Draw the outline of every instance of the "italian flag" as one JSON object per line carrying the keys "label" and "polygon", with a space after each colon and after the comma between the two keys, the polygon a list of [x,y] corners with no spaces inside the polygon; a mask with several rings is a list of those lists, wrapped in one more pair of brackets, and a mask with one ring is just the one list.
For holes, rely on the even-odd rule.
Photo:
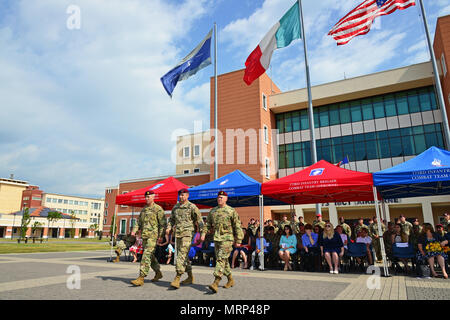
{"label": "italian flag", "polygon": [[248,85],[261,76],[269,67],[272,54],[274,50],[288,46],[293,40],[301,38],[300,33],[300,25],[299,4],[298,0],[270,30],[264,37],[259,44],[248,57],[245,63],[246,68],[243,81]]}

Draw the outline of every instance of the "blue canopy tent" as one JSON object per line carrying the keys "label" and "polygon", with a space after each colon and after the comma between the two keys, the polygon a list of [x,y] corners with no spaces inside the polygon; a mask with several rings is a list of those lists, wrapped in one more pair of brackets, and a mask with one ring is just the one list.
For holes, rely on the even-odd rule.
{"label": "blue canopy tent", "polygon": [[[225,191],[228,195],[228,199],[227,204],[234,207],[258,206],[261,193],[261,183],[243,173],[239,169],[232,172],[213,181],[195,187],[189,188],[189,200],[193,203],[213,207],[217,205],[217,195],[219,191]],[[286,205],[287,203],[268,197],[264,197],[263,204],[268,205]]]}
{"label": "blue canopy tent", "polygon": [[373,173],[373,181],[383,199],[415,197],[443,195],[450,194],[450,152],[436,147],[431,147],[414,158],[398,165],[375,173]]}
{"label": "blue canopy tent", "polygon": [[[236,170],[228,174],[208,183],[194,187],[189,188],[189,199],[192,203],[204,205],[213,207],[217,205],[217,195],[219,191],[225,191],[228,195],[228,199],[227,204],[233,207],[259,206],[260,210],[260,229],[263,224],[263,209],[264,205],[287,205],[287,203],[261,195],[261,183],[243,173],[239,170]],[[263,247],[263,240],[261,236],[261,247]],[[263,261],[262,263],[261,268],[264,269]]]}

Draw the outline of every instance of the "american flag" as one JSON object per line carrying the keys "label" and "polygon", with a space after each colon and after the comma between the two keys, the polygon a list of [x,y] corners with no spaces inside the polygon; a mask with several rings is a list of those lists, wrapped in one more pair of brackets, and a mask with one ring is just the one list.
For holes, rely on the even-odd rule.
{"label": "american flag", "polygon": [[328,34],[332,36],[336,40],[338,45],[342,45],[347,43],[356,36],[366,34],[369,32],[373,21],[378,16],[391,14],[398,9],[402,10],[415,5],[415,0],[366,0],[350,12],[344,17],[332,28]]}

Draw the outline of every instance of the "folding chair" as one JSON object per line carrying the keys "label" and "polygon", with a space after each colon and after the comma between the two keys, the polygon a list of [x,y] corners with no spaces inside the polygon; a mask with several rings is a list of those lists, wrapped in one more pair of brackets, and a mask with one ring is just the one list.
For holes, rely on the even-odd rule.
{"label": "folding chair", "polygon": [[[347,257],[351,257],[351,266],[354,266],[356,269],[356,258],[367,258],[367,251],[366,244],[364,243],[355,243],[349,242],[347,246],[348,246]],[[364,261],[363,259],[363,263],[364,265]]]}
{"label": "folding chair", "polygon": [[[394,243],[392,247],[392,254],[394,258],[401,259],[411,259],[411,261],[413,269],[414,269],[415,265],[415,252],[414,248],[411,244],[407,244],[409,245],[404,247],[400,246],[401,247],[397,246],[397,243]],[[393,267],[394,274],[397,274],[397,270]]]}

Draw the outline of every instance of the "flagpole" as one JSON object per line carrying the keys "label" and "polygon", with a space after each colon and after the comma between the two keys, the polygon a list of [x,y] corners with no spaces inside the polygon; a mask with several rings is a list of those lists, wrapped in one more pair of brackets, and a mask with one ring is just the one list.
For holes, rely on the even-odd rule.
{"label": "flagpole", "polygon": [[[305,62],[306,78],[308,97],[308,111],[310,128],[311,142],[311,159],[314,165],[317,161],[317,155],[316,146],[315,129],[313,111],[312,97],[311,88],[309,68],[307,53],[307,47],[305,35],[303,17],[301,0],[298,0],[299,8],[300,19],[302,38],[303,39]],[[316,203],[316,214],[321,213],[321,205]]]}
{"label": "flagpole", "polygon": [[417,0],[419,1],[427,40],[429,50],[433,67],[433,71],[435,79],[435,84],[439,102],[441,109],[444,127],[444,132],[446,144],[446,150],[450,150],[450,133],[449,126],[445,104],[445,102],[440,81],[439,73],[434,52],[428,27],[428,24],[422,0]]}
{"label": "flagpole", "polygon": [[215,128],[214,139],[214,151],[215,155],[214,164],[214,180],[218,179],[218,161],[217,163],[218,155],[218,124],[217,101],[217,27],[215,22],[214,24],[214,40],[215,38],[214,47],[214,90],[215,88],[214,95],[214,124]]}

